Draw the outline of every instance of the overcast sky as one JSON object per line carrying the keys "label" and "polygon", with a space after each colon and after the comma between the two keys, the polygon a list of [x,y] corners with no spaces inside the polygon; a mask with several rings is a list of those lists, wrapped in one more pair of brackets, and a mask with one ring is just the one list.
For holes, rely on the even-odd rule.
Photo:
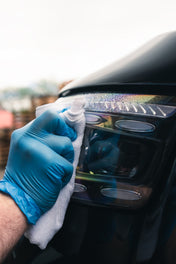
{"label": "overcast sky", "polygon": [[90,73],[114,61],[123,57],[147,41],[159,34],[171,31],[176,30],[176,2],[169,0],[165,1],[159,0],[97,0],[0,0],[0,88],[7,86],[23,86],[42,79],[52,79],[58,81],[67,80],[80,77]]}

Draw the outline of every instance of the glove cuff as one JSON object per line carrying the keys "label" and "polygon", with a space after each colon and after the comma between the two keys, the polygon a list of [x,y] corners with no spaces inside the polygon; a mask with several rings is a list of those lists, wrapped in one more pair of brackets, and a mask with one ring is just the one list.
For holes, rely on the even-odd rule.
{"label": "glove cuff", "polygon": [[26,217],[29,224],[35,224],[40,217],[41,216],[41,212],[38,206],[32,198],[16,185],[13,183],[8,182],[4,180],[1,180],[0,183],[0,191],[5,193],[9,195],[15,202]]}

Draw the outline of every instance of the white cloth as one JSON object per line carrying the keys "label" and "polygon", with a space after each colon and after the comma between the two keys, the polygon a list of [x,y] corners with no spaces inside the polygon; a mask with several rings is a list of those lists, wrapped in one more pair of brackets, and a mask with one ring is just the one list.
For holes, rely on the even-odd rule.
{"label": "white cloth", "polygon": [[38,245],[41,249],[45,249],[48,243],[62,226],[69,201],[74,190],[75,174],[76,169],[79,158],[80,150],[82,143],[83,136],[85,125],[85,119],[83,106],[84,102],[74,102],[70,105],[69,101],[65,103],[61,97],[54,103],[41,106],[43,107],[38,107],[36,111],[36,116],[38,116],[46,110],[50,108],[52,109],[56,109],[60,111],[64,108],[71,106],[71,108],[65,112],[61,114],[67,123],[75,129],[77,133],[77,139],[73,142],[74,154],[74,160],[73,164],[74,170],[70,181],[60,192],[56,202],[53,207],[40,218],[35,225],[30,227],[25,234],[31,243]]}

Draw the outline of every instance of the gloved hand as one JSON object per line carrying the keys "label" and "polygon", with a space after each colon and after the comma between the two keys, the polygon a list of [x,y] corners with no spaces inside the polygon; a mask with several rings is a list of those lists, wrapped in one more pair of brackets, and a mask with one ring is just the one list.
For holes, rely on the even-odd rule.
{"label": "gloved hand", "polygon": [[53,206],[62,187],[66,185],[72,176],[73,168],[72,164],[74,157],[74,151],[71,141],[76,140],[76,132],[70,127],[69,127],[56,111],[48,110],[39,117],[22,128],[14,131],[12,135],[8,160],[7,165],[3,179],[0,183],[0,190],[10,195],[15,201],[19,207],[26,216],[29,223],[33,224],[37,221],[39,217]]}

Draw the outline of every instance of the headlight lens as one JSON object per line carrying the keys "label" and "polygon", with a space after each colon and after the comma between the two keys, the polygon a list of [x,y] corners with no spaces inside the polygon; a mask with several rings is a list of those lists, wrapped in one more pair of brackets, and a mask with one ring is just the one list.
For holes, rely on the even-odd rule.
{"label": "headlight lens", "polygon": [[152,192],[157,177],[157,167],[162,158],[165,148],[172,140],[175,130],[176,98],[167,96],[121,94],[113,93],[93,93],[91,94],[83,94],[63,98],[63,100],[74,100],[78,98],[85,101],[86,126],[76,177],[75,191],[72,198],[83,203],[103,205],[119,207],[125,207],[133,209],[140,208],[147,202]]}

